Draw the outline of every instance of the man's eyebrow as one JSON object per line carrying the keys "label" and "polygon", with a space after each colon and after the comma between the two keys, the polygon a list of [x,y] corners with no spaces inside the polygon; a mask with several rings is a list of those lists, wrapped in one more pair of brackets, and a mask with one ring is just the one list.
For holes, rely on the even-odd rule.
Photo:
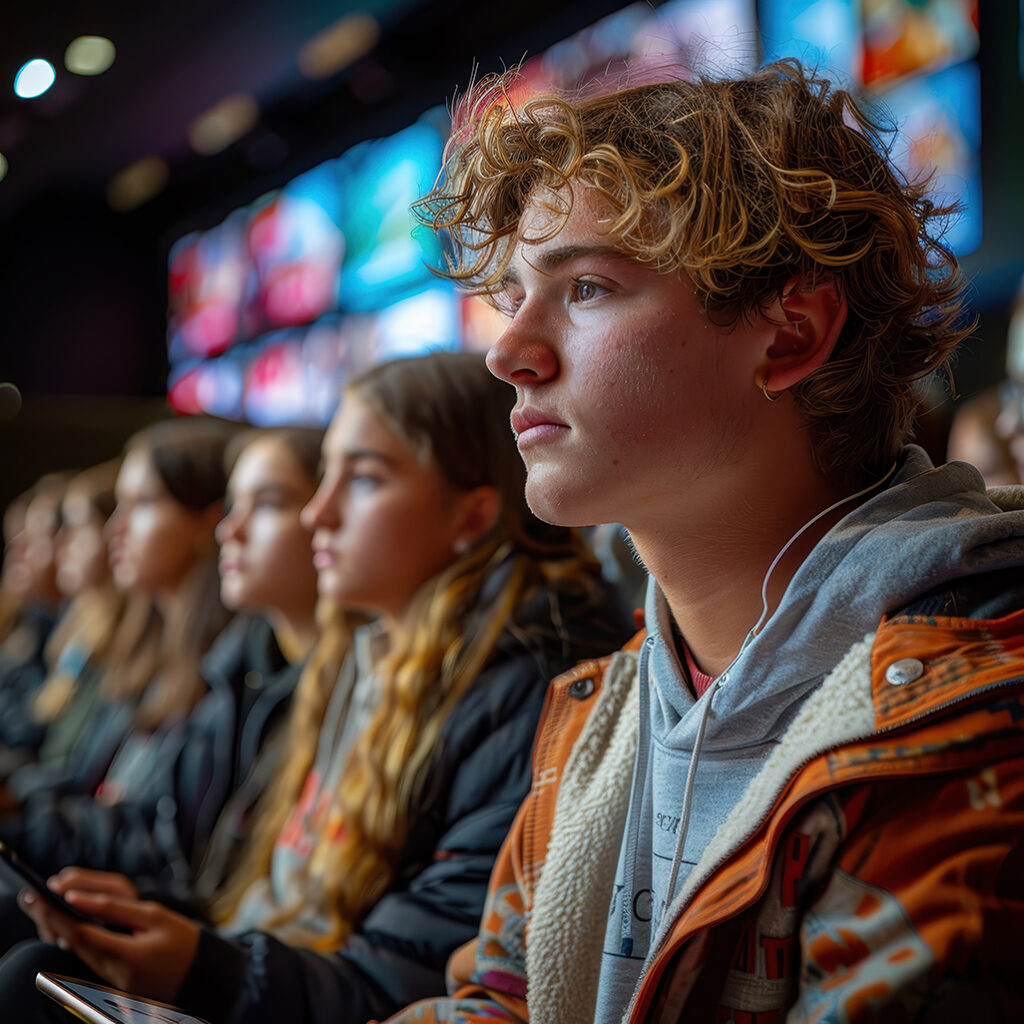
{"label": "man's eyebrow", "polygon": [[[601,244],[584,245],[576,244],[569,244],[549,249],[546,249],[535,255],[529,253],[529,263],[542,272],[550,272],[567,263],[581,258],[596,257],[611,258],[627,262],[635,262],[634,258],[625,250],[611,245]],[[502,286],[521,283],[519,275],[515,268],[509,266],[502,276]]]}

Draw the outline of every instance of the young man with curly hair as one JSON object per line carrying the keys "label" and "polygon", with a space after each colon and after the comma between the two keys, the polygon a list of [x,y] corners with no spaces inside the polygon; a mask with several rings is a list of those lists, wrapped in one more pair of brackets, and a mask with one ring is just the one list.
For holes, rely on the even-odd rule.
{"label": "young man with curly hair", "polygon": [[1024,852],[1024,500],[986,492],[977,471],[963,463],[936,467],[908,441],[923,376],[944,366],[963,334],[958,267],[936,236],[944,215],[888,166],[877,130],[847,94],[783,61],[739,81],[678,80],[570,100],[546,96],[517,101],[508,78],[476,87],[460,108],[443,181],[422,203],[429,221],[452,237],[452,275],[504,308],[511,320],[489,355],[491,370],[518,390],[511,423],[528,470],[527,498],[539,516],[558,524],[623,523],[651,576],[643,636],[605,662],[585,664],[553,685],[535,748],[533,784],[494,871],[479,938],[452,958],[453,998],[407,1009],[401,1020],[586,1022],[650,1021],[727,1022],[1018,1019],[1021,1003]]}

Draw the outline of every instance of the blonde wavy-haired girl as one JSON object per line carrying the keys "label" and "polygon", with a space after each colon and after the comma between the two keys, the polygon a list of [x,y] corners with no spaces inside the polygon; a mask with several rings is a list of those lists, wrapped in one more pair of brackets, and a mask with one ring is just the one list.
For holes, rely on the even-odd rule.
{"label": "blonde wavy-haired girl", "polygon": [[[492,379],[479,355],[440,353],[379,366],[352,382],[324,443],[324,480],[304,514],[311,528],[321,597],[338,607],[299,685],[288,753],[261,809],[244,863],[213,908],[220,934],[171,911],[115,892],[82,892],[71,872],[62,874],[60,888],[83,908],[135,930],[130,939],[51,917],[35,901],[28,907],[46,939],[60,939],[76,957],[45,948],[23,949],[0,968],[0,996],[42,962],[72,973],[92,969],[116,986],[177,1002],[208,1021],[360,1021],[385,1016],[417,994],[443,991],[443,967],[449,953],[475,931],[493,857],[530,782],[530,746],[550,677],[583,658],[598,655],[629,631],[617,601],[601,583],[596,562],[576,532],[540,523],[524,505],[523,469],[508,425],[513,393]],[[372,617],[372,623],[353,627],[353,616]]]}

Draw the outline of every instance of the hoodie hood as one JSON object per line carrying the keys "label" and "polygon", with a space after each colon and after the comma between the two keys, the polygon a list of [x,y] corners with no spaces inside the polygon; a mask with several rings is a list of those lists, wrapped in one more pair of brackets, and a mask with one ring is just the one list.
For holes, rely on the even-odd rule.
{"label": "hoodie hood", "polygon": [[[978,470],[962,462],[935,467],[920,447],[906,447],[889,485],[857,506],[820,540],[792,578],[777,609],[755,637],[749,639],[718,683],[704,748],[741,747],[777,735],[790,716],[786,710],[822,678],[856,642],[875,629],[884,614],[896,611],[934,588],[969,575],[1020,565],[1024,557],[1024,497],[1019,488],[1005,488],[987,493]],[[654,684],[650,723],[655,739],[672,748],[691,749],[698,725],[697,716],[687,714],[696,703],[685,682],[671,638],[671,617],[662,592],[652,579],[647,598],[647,624],[652,636],[650,673]],[[728,728],[716,736],[714,722],[728,722]]]}
{"label": "hoodie hood", "polygon": [[921,449],[908,446],[889,480],[851,511],[820,540],[791,579],[777,610],[699,700],[692,695],[677,656],[668,606],[658,585],[650,581],[646,610],[648,636],[638,658],[639,736],[628,810],[605,937],[598,990],[596,1024],[616,1023],[628,1003],[660,922],[676,893],[768,759],[807,699],[854,645],[876,629],[881,618],[940,586],[970,575],[1024,565],[1024,493],[1018,488],[987,493],[975,468],[957,462],[936,469]]}

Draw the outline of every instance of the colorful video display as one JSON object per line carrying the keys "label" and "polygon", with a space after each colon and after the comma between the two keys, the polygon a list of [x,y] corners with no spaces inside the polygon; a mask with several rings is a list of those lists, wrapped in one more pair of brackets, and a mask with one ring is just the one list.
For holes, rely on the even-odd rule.
{"label": "colorful video display", "polygon": [[432,271],[441,265],[441,250],[434,233],[416,223],[409,205],[430,187],[439,170],[446,125],[435,111],[391,138],[368,141],[294,179],[279,190],[234,213],[214,228],[185,236],[174,245],[169,256],[169,399],[181,412],[203,412],[260,423],[324,423],[330,418],[348,374],[381,359],[459,345],[458,298],[450,285],[439,283]]}
{"label": "colorful video display", "polygon": [[[503,318],[480,300],[462,296],[432,273],[444,259],[438,241],[410,212],[410,205],[429,189],[439,172],[448,124],[444,112],[436,108],[393,137],[367,141],[299,176],[280,189],[235,212],[217,226],[182,237],[169,257],[169,397],[173,407],[188,414],[203,411],[259,424],[327,422],[350,375],[377,361],[439,348],[486,349],[503,330]],[[780,57],[795,57],[863,96],[896,131],[892,157],[908,179],[931,178],[931,197],[940,204],[960,203],[964,211],[949,221],[944,240],[961,256],[981,244],[981,111],[977,0],[671,0],[656,7],[634,2],[525,62],[518,92],[589,90],[673,76],[738,74]]]}

